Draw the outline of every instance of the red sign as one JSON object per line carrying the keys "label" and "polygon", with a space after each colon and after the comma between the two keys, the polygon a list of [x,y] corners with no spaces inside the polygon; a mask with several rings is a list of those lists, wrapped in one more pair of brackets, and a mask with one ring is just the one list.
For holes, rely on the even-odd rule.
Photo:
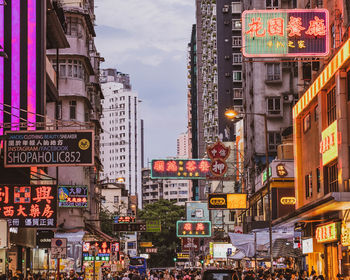
{"label": "red sign", "polygon": [[157,248],[145,248],[145,252],[148,253],[157,253]]}
{"label": "red sign", "polygon": [[228,157],[230,153],[230,148],[225,146],[222,142],[219,141],[214,144],[208,147],[207,148],[207,153],[209,158],[213,160],[213,159],[217,159],[226,160]]}
{"label": "red sign", "polygon": [[217,177],[221,177],[222,176],[226,173],[227,169],[227,165],[226,161],[225,161],[221,159],[215,159],[214,161],[213,159],[211,166],[210,165],[210,170],[213,175]]}
{"label": "red sign", "polygon": [[8,185],[0,185],[0,218],[7,219],[9,223],[9,226],[16,227],[28,227],[45,228],[56,227],[57,203],[57,185],[28,185],[24,186]]}
{"label": "red sign", "polygon": [[198,238],[194,238],[184,237],[185,238],[181,238],[182,247],[182,251],[188,251],[192,250],[194,251],[198,251],[200,246],[199,245],[199,240]]}
{"label": "red sign", "polygon": [[120,216],[118,219],[118,223],[132,223],[136,222],[136,218],[131,216]]}

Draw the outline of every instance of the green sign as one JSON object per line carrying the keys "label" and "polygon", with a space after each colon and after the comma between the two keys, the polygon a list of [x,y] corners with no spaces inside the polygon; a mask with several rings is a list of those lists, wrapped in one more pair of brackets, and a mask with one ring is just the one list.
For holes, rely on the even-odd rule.
{"label": "green sign", "polygon": [[150,221],[146,221],[146,232],[161,232],[161,221],[157,220],[148,220]]}
{"label": "green sign", "polygon": [[[110,257],[109,256],[105,256],[99,257],[101,256],[96,256],[95,259],[95,261],[109,261],[110,259]],[[94,257],[92,256],[84,256],[83,259],[85,261],[93,261],[94,259]]]}
{"label": "green sign", "polygon": [[[265,183],[267,179],[267,173],[266,168],[263,173],[262,178],[263,183]],[[269,178],[271,178],[272,174],[272,170],[270,166],[269,168]]]}

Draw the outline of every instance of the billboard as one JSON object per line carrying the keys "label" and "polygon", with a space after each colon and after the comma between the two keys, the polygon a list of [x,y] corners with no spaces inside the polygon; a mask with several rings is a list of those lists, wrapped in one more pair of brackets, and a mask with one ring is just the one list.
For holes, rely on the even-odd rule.
{"label": "billboard", "polygon": [[5,143],[5,167],[36,167],[59,166],[90,166],[94,164],[94,132],[91,130],[81,130],[77,131],[16,131],[6,132],[7,140]]}
{"label": "billboard", "polygon": [[[111,248],[111,244],[110,242],[102,241],[95,241],[91,242],[83,242],[83,261],[93,261],[94,259],[94,254],[93,249],[95,249],[95,260],[98,261],[108,261],[110,260]],[[118,249],[119,247],[119,243],[116,243],[117,247]]]}
{"label": "billboard", "polygon": [[242,51],[244,56],[249,57],[308,57],[327,56],[329,53],[329,14],[327,9],[295,9],[287,10],[277,9],[275,10],[247,10],[242,13]]}
{"label": "billboard", "polygon": [[228,243],[213,243],[213,258],[216,259],[226,259],[227,257],[232,255],[236,250],[236,249],[232,244]]}
{"label": "billboard", "polygon": [[228,194],[222,193],[211,193],[213,194],[208,194],[208,209],[223,209],[221,210],[228,209],[246,209],[247,207],[247,194],[241,193]]}
{"label": "billboard", "polygon": [[322,162],[323,166],[324,166],[333,160],[338,157],[338,137],[337,124],[337,120],[336,120],[331,124],[326,128],[326,129],[322,131],[322,140],[320,143],[320,152],[322,156]]}
{"label": "billboard", "polygon": [[151,162],[151,178],[154,179],[205,179],[208,174],[209,176],[210,170],[210,160],[206,159],[153,159]]}
{"label": "billboard", "polygon": [[177,221],[176,228],[177,236],[180,237],[211,237],[211,222],[209,221],[203,221],[199,222],[193,221]]}
{"label": "billboard", "polygon": [[58,186],[58,206],[61,207],[84,208],[88,207],[88,186],[74,186],[66,185],[64,186]]}
{"label": "billboard", "polygon": [[53,185],[0,185],[0,218],[7,219],[10,227],[24,227],[47,228],[55,228],[57,220],[57,186]]}
{"label": "billboard", "polygon": [[186,220],[191,221],[206,221],[210,220],[209,217],[209,215],[208,204],[204,202],[186,202]]}

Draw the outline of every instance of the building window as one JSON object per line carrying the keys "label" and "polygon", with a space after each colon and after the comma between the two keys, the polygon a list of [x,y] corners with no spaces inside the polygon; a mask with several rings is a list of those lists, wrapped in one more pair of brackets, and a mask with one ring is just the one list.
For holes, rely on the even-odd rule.
{"label": "building window", "polygon": [[230,211],[229,221],[230,220],[232,222],[236,221],[235,220],[235,216],[236,212],[234,211]]}
{"label": "building window", "polygon": [[242,64],[242,54],[233,54],[233,64]]}
{"label": "building window", "polygon": [[325,167],[324,171],[325,193],[326,194],[330,192],[338,192],[338,169],[337,162],[334,162]]}
{"label": "building window", "polygon": [[266,0],[266,9],[272,9],[279,8],[279,0]]}
{"label": "building window", "polygon": [[75,100],[70,100],[72,101],[69,101],[70,119],[72,120],[76,120],[76,107],[77,105]]}
{"label": "building window", "polygon": [[119,203],[119,196],[114,196],[114,203],[117,204]]}
{"label": "building window", "polygon": [[243,92],[242,88],[234,88],[233,91],[234,99],[242,99],[243,97]]}
{"label": "building window", "polygon": [[320,193],[321,189],[320,173],[320,168],[317,168],[316,170],[317,188],[317,193]]}
{"label": "building window", "polygon": [[242,26],[241,20],[235,19],[233,19],[232,22],[232,29],[235,30],[241,30]]}
{"label": "building window", "polygon": [[234,83],[236,80],[236,82],[238,81],[242,81],[242,71],[233,71],[233,79]]}
{"label": "building window", "polygon": [[242,38],[239,36],[233,36],[232,39],[232,46],[237,47],[241,47]]}
{"label": "building window", "polygon": [[82,20],[76,17],[67,17],[66,20],[67,25],[66,32],[67,35],[75,36],[82,35]]}
{"label": "building window", "polygon": [[136,243],[134,242],[127,242],[128,249],[136,249]]}
{"label": "building window", "polygon": [[241,4],[240,2],[234,3],[233,1],[232,6],[232,13],[241,13],[242,9]]}
{"label": "building window", "polygon": [[306,198],[308,198],[312,196],[312,177],[311,173],[305,176],[305,190]]}
{"label": "building window", "polygon": [[281,115],[281,98],[279,97],[271,97],[267,98],[267,114],[270,116],[274,116]]}
{"label": "building window", "polygon": [[327,112],[328,126],[336,120],[336,94],[335,87],[333,87],[327,94]]}
{"label": "building window", "polygon": [[270,63],[266,65],[267,69],[267,78],[266,76],[267,81],[277,81],[281,80],[281,76],[280,65],[279,63]]}
{"label": "building window", "polygon": [[303,129],[304,133],[308,131],[311,127],[311,115],[310,113],[306,115],[303,120]]}
{"label": "building window", "polygon": [[57,119],[60,120],[62,119],[62,101],[59,101],[57,105]]}
{"label": "building window", "polygon": [[280,143],[281,145],[281,136],[280,132],[268,132],[268,150],[271,151],[277,151],[277,147]]}

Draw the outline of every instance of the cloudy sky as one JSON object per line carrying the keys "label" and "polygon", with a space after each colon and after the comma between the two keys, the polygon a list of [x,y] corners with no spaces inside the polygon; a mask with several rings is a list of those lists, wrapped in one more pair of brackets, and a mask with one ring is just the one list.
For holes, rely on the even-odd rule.
{"label": "cloudy sky", "polygon": [[195,0],[95,0],[97,22],[96,33],[96,43],[98,50],[105,59],[102,68],[116,68],[122,72],[130,74],[133,89],[137,91],[141,100],[142,113],[145,124],[145,161],[149,161],[153,158],[172,156],[176,155],[176,139],[179,134],[186,131],[187,115],[186,107],[187,83],[187,45],[190,39],[192,25],[195,20]]}

